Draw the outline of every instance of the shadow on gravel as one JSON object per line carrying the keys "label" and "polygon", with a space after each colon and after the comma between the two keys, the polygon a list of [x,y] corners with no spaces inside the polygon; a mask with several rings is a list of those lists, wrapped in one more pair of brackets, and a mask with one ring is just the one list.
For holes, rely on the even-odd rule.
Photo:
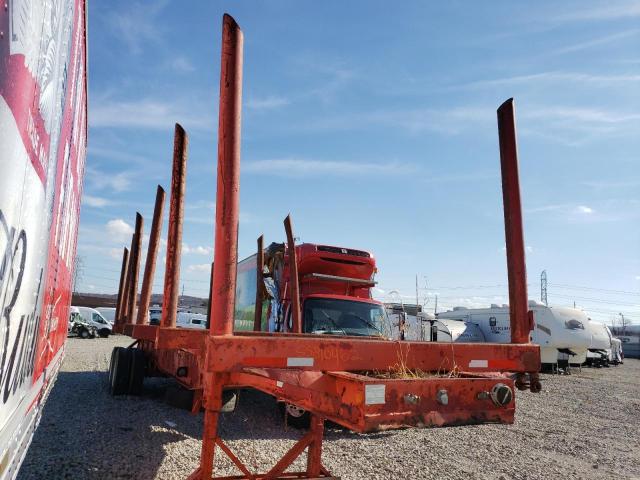
{"label": "shadow on gravel", "polygon": [[[44,409],[43,416],[18,476],[19,480],[50,478],[97,479],[154,479],[167,455],[167,448],[171,443],[189,441],[189,462],[197,462],[202,434],[203,414],[193,415],[189,412],[172,407],[164,403],[164,391],[174,381],[169,379],[145,379],[145,393],[139,397],[127,396],[113,397],[108,394],[107,373],[103,371],[65,372],[61,370]],[[221,415],[220,434],[226,441],[265,440],[297,440],[305,433],[292,427],[285,428],[273,397],[253,390],[242,390],[236,412]],[[328,422],[326,436],[328,440],[349,439],[357,440],[361,436]],[[366,435],[370,438],[385,437],[392,431]]]}

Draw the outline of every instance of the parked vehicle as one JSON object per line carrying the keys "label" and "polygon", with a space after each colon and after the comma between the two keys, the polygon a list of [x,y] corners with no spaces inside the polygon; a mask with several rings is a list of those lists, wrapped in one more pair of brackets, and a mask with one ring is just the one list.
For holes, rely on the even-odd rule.
{"label": "parked vehicle", "polygon": [[630,324],[623,326],[611,326],[610,330],[615,337],[621,341],[623,356],[627,358],[640,358],[640,325],[636,324]]}
{"label": "parked vehicle", "polygon": [[596,322],[590,320],[587,325],[587,329],[591,336],[591,339],[586,360],[586,365],[597,367],[608,367],[613,361],[613,355],[612,343],[613,337],[608,327],[602,323]]}
{"label": "parked vehicle", "polygon": [[78,307],[70,306],[70,314],[68,326],[68,333],[84,339],[95,338],[98,334],[98,330],[96,326],[86,321],[78,309]]}
{"label": "parked vehicle", "polygon": [[388,313],[390,321],[390,329],[391,333],[390,338],[397,340],[447,342],[456,342],[473,343],[486,342],[485,337],[478,325],[470,322],[453,319],[438,319],[432,314],[420,312],[416,315],[410,315],[403,312]]}
{"label": "parked vehicle", "polygon": [[[384,305],[372,298],[371,289],[375,284],[374,277],[376,269],[374,257],[368,252],[340,247],[304,243],[296,246],[297,269],[299,279],[302,332],[328,335],[383,336],[383,329],[388,320]],[[268,273],[263,273],[265,296],[263,302],[261,327],[263,331],[280,332],[292,330],[291,298],[287,288],[290,272],[287,249],[285,244],[272,243],[264,252]],[[253,330],[257,282],[256,254],[238,263],[235,315],[235,330]]]}
{"label": "parked vehicle", "polygon": [[[382,337],[385,327],[389,323],[383,303],[372,299],[371,288],[375,286],[374,275],[376,271],[375,259],[369,252],[347,248],[303,243],[295,247],[298,275],[302,332],[323,335],[341,335]],[[264,287],[261,323],[262,331],[279,332],[292,331],[292,319],[291,298],[287,286],[291,274],[290,270],[288,249],[285,244],[272,243],[264,252],[265,269],[262,276]],[[235,331],[253,330],[256,304],[257,272],[257,255],[254,254],[238,263],[235,311]],[[308,412],[294,405],[279,403],[290,424],[297,427],[306,427],[309,420]]]}
{"label": "parked vehicle", "polygon": [[[591,342],[591,336],[586,329],[589,321],[585,313],[581,310],[562,307],[549,307],[531,300],[528,307],[534,312],[535,326],[530,335],[531,342],[540,345],[541,359],[541,364],[557,365],[560,355],[566,355],[570,364],[579,365],[585,362],[587,355],[587,351]],[[490,308],[480,309],[470,309],[463,307],[456,307],[450,311],[442,312],[437,315],[438,320],[457,320],[474,324],[479,327],[487,342],[496,343],[509,343],[511,339],[509,312],[508,304],[500,306],[493,304]]]}
{"label": "parked vehicle", "polygon": [[207,329],[206,324],[207,316],[202,314],[195,313],[189,312],[178,312],[176,320],[176,327],[188,328]]}
{"label": "parked vehicle", "polygon": [[152,325],[159,325],[161,320],[162,314],[162,307],[158,305],[154,305],[149,308],[149,323]]}
{"label": "parked vehicle", "polygon": [[113,323],[106,320],[98,310],[88,307],[71,307],[76,309],[78,313],[82,318],[84,322],[94,327],[100,337],[108,337],[112,332]]}
{"label": "parked vehicle", "polygon": [[102,316],[107,321],[112,324],[115,322],[115,318],[116,308],[114,307],[96,307],[95,310],[97,310]]}

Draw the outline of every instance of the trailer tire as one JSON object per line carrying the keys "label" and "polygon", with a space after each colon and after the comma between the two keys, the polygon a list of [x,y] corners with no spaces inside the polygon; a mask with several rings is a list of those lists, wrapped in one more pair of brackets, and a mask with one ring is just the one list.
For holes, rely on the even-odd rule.
{"label": "trailer tire", "polygon": [[129,388],[129,394],[134,395],[140,395],[143,389],[143,385],[146,369],[146,356],[143,350],[133,348],[129,349],[130,355],[130,365]]}
{"label": "trailer tire", "polygon": [[112,373],[110,376],[110,393],[114,396],[126,394],[129,392],[131,369],[131,350],[124,347],[117,347],[113,349],[112,360]]}
{"label": "trailer tire", "polygon": [[297,429],[305,430],[310,428],[311,420],[311,416],[309,412],[286,402],[278,402],[278,407],[279,411],[284,418],[287,426],[289,425]]}

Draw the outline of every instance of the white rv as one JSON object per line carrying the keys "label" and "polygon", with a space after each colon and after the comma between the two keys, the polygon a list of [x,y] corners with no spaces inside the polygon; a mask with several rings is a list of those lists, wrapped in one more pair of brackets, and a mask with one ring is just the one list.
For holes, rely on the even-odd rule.
{"label": "white rv", "polygon": [[451,342],[470,343],[485,342],[484,334],[476,324],[455,319],[438,319],[432,314],[419,312],[417,316],[395,312],[388,315],[391,325],[389,337],[395,340],[400,339],[400,325],[404,322],[404,339],[408,341],[428,341]]}
{"label": "white rv", "polygon": [[616,354],[618,345],[607,326],[603,324],[589,320],[587,329],[591,336],[591,340],[588,351],[586,362],[587,364],[599,367],[602,366],[607,366],[615,361],[614,356],[614,347],[616,347]]}
{"label": "white rv", "polygon": [[176,325],[178,327],[187,328],[206,329],[207,317],[206,315],[196,313],[188,312],[177,312]]}
{"label": "white rv", "polygon": [[[581,364],[585,362],[587,354],[591,341],[591,336],[586,329],[589,320],[584,312],[576,309],[560,307],[549,307],[531,300],[528,308],[534,312],[535,327],[530,336],[531,342],[541,346],[541,364],[557,364],[560,354],[569,355],[569,363],[574,364]],[[509,309],[508,305],[493,305],[489,308],[481,309],[468,309],[464,307],[456,307],[450,311],[438,313],[437,320],[458,320],[476,325],[482,333],[486,342],[495,343],[510,343],[511,339]]]}

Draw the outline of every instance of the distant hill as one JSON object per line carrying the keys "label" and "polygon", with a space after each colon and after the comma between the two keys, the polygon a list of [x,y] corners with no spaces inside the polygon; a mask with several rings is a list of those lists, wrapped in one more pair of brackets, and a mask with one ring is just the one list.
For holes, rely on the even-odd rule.
{"label": "distant hill", "polygon": [[[77,306],[94,307],[116,307],[117,294],[84,293],[82,292],[74,292],[72,298],[72,305]],[[179,305],[182,307],[206,307],[209,299],[190,296],[179,296]],[[151,305],[157,304],[162,306],[163,294],[152,294]]]}

